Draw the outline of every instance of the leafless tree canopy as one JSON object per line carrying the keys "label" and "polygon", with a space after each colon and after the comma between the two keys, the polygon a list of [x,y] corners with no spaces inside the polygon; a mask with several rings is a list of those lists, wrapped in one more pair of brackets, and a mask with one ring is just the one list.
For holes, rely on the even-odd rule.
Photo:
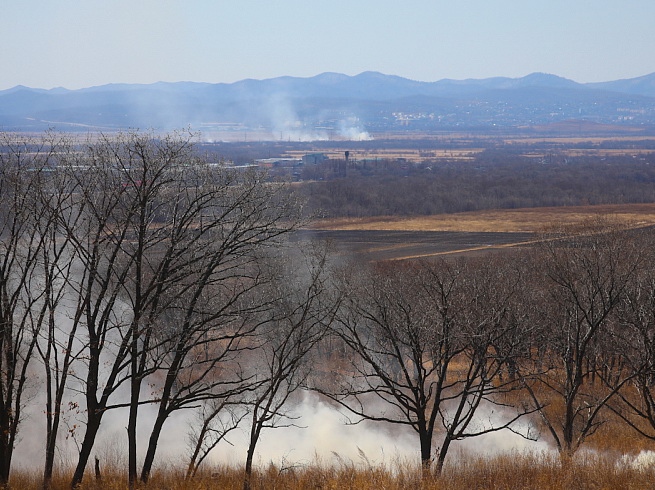
{"label": "leafless tree canopy", "polygon": [[483,404],[502,404],[500,395],[519,388],[514,378],[500,375],[523,351],[523,325],[518,321],[512,300],[518,272],[501,262],[491,260],[477,262],[453,261],[384,264],[372,267],[363,274],[345,272],[338,285],[344,297],[342,307],[331,331],[345,344],[352,362],[334,388],[319,386],[320,390],[361,418],[409,426],[418,434],[424,468],[429,470],[433,457],[433,437],[436,431],[443,435],[437,457],[437,472],[441,469],[452,441],[506,428],[525,411],[521,408],[500,426],[471,424],[479,408]]}
{"label": "leafless tree canopy", "polygon": [[[239,426],[248,433],[244,486],[248,489],[257,445],[263,431],[297,424],[292,405],[301,390],[312,389],[352,414],[352,423],[367,420],[403,426],[415,432],[424,472],[440,472],[454,442],[500,430],[519,431],[515,422],[524,416],[532,429],[522,436],[547,438],[567,459],[611,417],[655,440],[655,278],[652,231],[604,219],[570,228],[551,227],[528,248],[474,258],[336,266],[325,248],[301,242],[292,245],[287,239],[303,222],[302,204],[287,185],[261,172],[210,164],[198,157],[187,133],[158,136],[133,132],[109,137],[97,136],[82,145],[52,133],[37,139],[3,135],[0,141],[0,486],[8,483],[27,404],[45,420],[43,486],[49,488],[64,438],[77,443],[72,488],[82,481],[108,412],[126,413],[129,483],[148,482],[166,424],[176,412],[193,413],[187,474],[190,479],[212,450]],[[147,404],[156,413],[146,440],[137,439],[137,426]],[[500,422],[484,416],[490,409],[504,414]]]}

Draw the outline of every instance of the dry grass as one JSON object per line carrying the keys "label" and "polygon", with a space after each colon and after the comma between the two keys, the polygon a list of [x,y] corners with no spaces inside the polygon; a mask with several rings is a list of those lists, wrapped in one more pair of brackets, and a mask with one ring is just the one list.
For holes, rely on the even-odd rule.
{"label": "dry grass", "polygon": [[454,467],[450,467],[436,488],[469,489],[477,488],[502,489],[575,489],[601,488],[605,489],[628,488],[652,488],[652,480],[655,473],[652,469],[645,471],[631,467],[625,464],[619,464],[617,460],[608,456],[591,453],[580,453],[571,464],[563,466],[556,456],[544,454],[509,454],[489,459],[481,458],[464,460]]}
{"label": "dry grass", "polygon": [[493,210],[414,217],[395,217],[349,218],[321,220],[314,223],[313,228],[331,230],[425,231],[493,232],[533,232],[542,229],[544,225],[555,222],[566,224],[574,224],[600,216],[607,216],[625,222],[634,223],[635,227],[655,224],[655,204],[621,204],[613,205],[537,208],[506,210]]}
{"label": "dry grass", "polygon": [[[449,455],[442,475],[422,478],[420,468],[413,462],[391,460],[386,464],[371,463],[363,452],[358,463],[336,456],[331,465],[317,458],[311,464],[279,466],[273,464],[255,470],[251,481],[253,490],[304,489],[400,490],[404,489],[429,490],[516,489],[611,489],[620,488],[643,489],[652,488],[655,480],[655,443],[637,435],[608,410],[605,422],[570,461],[563,463],[555,451],[497,453],[489,446],[490,455],[471,455],[454,448]],[[136,488],[182,490],[221,489],[240,490],[243,486],[243,469],[239,467],[221,466],[202,468],[194,478],[185,481],[183,465],[181,461],[179,466],[169,465],[154,470],[148,485],[139,484]],[[90,470],[79,489],[84,490],[127,489],[127,477],[124,467],[103,468],[103,478],[97,481]],[[40,473],[35,472],[13,472],[10,489],[35,489],[41,486]],[[68,488],[72,471],[55,474],[52,490],[63,490]],[[641,464],[635,457],[642,452],[646,456]],[[508,397],[522,397],[521,392],[511,392]]]}
{"label": "dry grass", "polygon": [[[406,149],[350,150],[350,157],[354,160],[394,160],[403,159],[410,162],[419,163],[437,160],[458,160],[462,161],[471,160],[484,150],[484,148],[472,147],[461,149]],[[613,157],[625,155],[644,156],[655,152],[653,149],[595,148],[568,148],[564,147],[559,150],[559,154],[571,157],[588,157],[592,156],[603,157]],[[311,150],[312,152],[321,152],[331,159],[344,159],[344,153],[342,149],[328,148],[319,150]],[[300,158],[307,154],[310,150],[293,150],[283,153],[282,158]],[[528,150],[522,156],[543,158],[547,156],[543,151],[535,153]],[[538,140],[545,143],[550,140]]]}
{"label": "dry grass", "polygon": [[[485,489],[525,489],[652,488],[655,468],[634,467],[619,458],[588,452],[579,454],[571,463],[563,466],[555,455],[543,453],[526,454],[512,453],[488,458],[457,456],[445,468],[441,476],[421,479],[419,469],[410,465],[400,465],[391,469],[375,466],[356,466],[352,464],[343,464],[336,466],[325,466],[318,463],[303,467],[281,468],[272,465],[255,473],[252,480],[252,488],[265,490],[282,489],[296,490],[305,489],[387,489],[391,490],[412,489],[458,490]],[[138,488],[191,490],[210,489],[241,489],[243,484],[243,472],[237,468],[219,468],[207,471],[186,482],[181,471],[169,470],[154,473],[150,483]],[[97,481],[91,477],[86,478],[79,489],[86,490],[127,488],[125,472],[114,471]],[[12,478],[11,488],[19,489],[38,488],[40,483],[38,476],[18,475]],[[59,475],[53,482],[53,490],[67,489],[69,475]]]}

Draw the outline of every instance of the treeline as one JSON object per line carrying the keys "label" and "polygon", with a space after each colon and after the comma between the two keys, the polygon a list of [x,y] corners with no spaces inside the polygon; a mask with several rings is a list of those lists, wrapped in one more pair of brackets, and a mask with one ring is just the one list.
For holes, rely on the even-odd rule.
{"label": "treeline", "polygon": [[[514,423],[525,416],[568,459],[612,414],[647,438],[655,439],[655,403],[652,396],[655,373],[655,263],[652,232],[599,221],[568,229],[551,229],[532,249],[465,260],[334,265],[323,247],[306,243],[294,252],[285,238],[303,223],[302,207],[286,184],[270,182],[265,175],[209,165],[195,155],[188,135],[161,137],[132,133],[76,145],[55,134],[36,142],[5,137],[0,164],[0,485],[11,481],[14,450],[21,445],[20,431],[29,414],[31,423],[42,420],[43,488],[72,460],[71,488],[80,484],[92,460],[107,413],[120,411],[125,417],[129,486],[149,480],[156,461],[159,439],[174,414],[190,413],[189,451],[183,454],[188,480],[232,431],[242,427],[248,435],[243,488],[249,488],[257,444],[264,430],[293,422],[293,396],[300,390],[312,389],[361,418],[405,426],[416,432],[424,475],[440,473],[453,442],[504,429],[518,431]],[[154,412],[146,442],[137,440],[137,423]],[[496,409],[507,416],[494,422],[484,415]],[[66,438],[76,441],[74,455],[66,454]],[[103,463],[96,459],[97,477]]]}
{"label": "treeline", "polygon": [[[410,426],[417,436],[424,471],[440,473],[453,442],[502,429],[511,429],[529,439],[541,438],[551,442],[565,462],[610,420],[655,441],[655,277],[652,230],[629,230],[622,224],[600,220],[566,228],[552,228],[530,249],[469,259],[380,263],[358,270],[347,268],[338,273],[337,288],[344,295],[329,333],[343,342],[341,375],[330,389],[318,389],[362,418]],[[504,413],[503,422],[492,422],[490,412]],[[520,431],[514,423],[522,417],[529,422]]]}
{"label": "treeline", "polygon": [[[315,273],[314,258],[308,255],[302,265],[293,268],[293,259],[281,257],[280,243],[301,223],[300,207],[285,185],[272,183],[261,173],[236,171],[208,164],[195,155],[188,135],[172,135],[161,138],[132,132],[109,139],[100,136],[80,145],[54,133],[35,141],[3,135],[0,170],[0,485],[5,486],[10,476],[14,452],[27,414],[34,420],[43,413],[43,488],[47,488],[66,455],[65,439],[73,439],[77,448],[70,487],[79,485],[90,461],[103,421],[110,411],[122,410],[126,418],[129,485],[148,480],[165,422],[179,410],[198,411],[187,475],[191,477],[212,449],[247,416],[251,422],[250,461],[261,430],[279,413],[281,388],[297,386],[305,375],[298,361],[319,340],[323,318],[330,310],[317,307],[322,277]],[[156,408],[138,475],[137,425],[146,403]],[[287,279],[292,272],[297,277],[292,284]]]}
{"label": "treeline", "polygon": [[302,191],[308,200],[310,208],[323,217],[360,217],[394,215],[424,215],[493,209],[508,209],[553,206],[564,206],[655,202],[655,156],[651,155],[635,158],[627,156],[600,158],[579,157],[571,158],[549,155],[542,158],[528,158],[501,151],[490,150],[481,153],[472,161],[438,162],[418,164],[394,161],[350,163],[347,168],[343,162],[330,161],[303,169],[302,178],[309,181],[302,184]]}

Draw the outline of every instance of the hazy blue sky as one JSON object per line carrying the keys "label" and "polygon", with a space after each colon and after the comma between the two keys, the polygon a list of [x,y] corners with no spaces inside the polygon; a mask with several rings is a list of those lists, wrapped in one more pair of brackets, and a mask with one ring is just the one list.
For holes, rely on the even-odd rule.
{"label": "hazy blue sky", "polygon": [[552,73],[582,82],[629,78],[655,72],[655,0],[642,0],[308,0],[0,0],[0,90],[19,84],[43,88],[62,86],[71,89],[114,82],[143,83],[167,81],[231,82],[246,78],[268,78],[285,75],[308,77],[327,71],[354,75],[368,69],[424,81],[502,76],[518,77],[537,71]]}

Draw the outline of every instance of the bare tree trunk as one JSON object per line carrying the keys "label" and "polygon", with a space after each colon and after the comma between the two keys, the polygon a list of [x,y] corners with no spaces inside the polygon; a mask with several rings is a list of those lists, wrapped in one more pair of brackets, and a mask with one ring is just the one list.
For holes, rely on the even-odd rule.
{"label": "bare tree trunk", "polygon": [[244,482],[243,489],[246,490],[251,490],[252,468],[256,444],[260,436],[261,430],[261,424],[257,424],[256,408],[253,414],[253,424],[251,428],[250,441],[247,453],[245,468]]}
{"label": "bare tree trunk", "polygon": [[[129,414],[127,429],[128,441],[128,474],[129,488],[134,489],[137,476],[137,439],[136,431],[137,427],[138,403],[140,388],[140,383],[138,377],[135,373],[136,367],[137,359],[133,352],[131,362],[133,369],[130,381],[131,392]],[[133,348],[136,344],[136,338],[133,342]]]}
{"label": "bare tree trunk", "polygon": [[[53,403],[52,390],[52,374],[50,369],[46,369],[46,438],[45,459],[43,479],[43,490],[50,488],[54,464],[56,437],[56,432],[52,429],[58,425],[59,417],[59,407],[55,407]],[[49,352],[52,348],[51,342],[47,347],[48,353],[44,358],[45,365],[49,367]]]}
{"label": "bare tree trunk", "polygon": [[0,487],[4,488],[8,485],[12,449],[9,444],[9,420],[4,409],[3,404],[4,400],[0,400]]}
{"label": "bare tree trunk", "polygon": [[87,465],[90,458],[100,424],[102,416],[101,414],[95,414],[89,419],[84,438],[81,446],[77,465],[70,484],[71,489],[76,489],[81,484],[85,471]]}
{"label": "bare tree trunk", "polygon": [[441,475],[450,446],[452,439],[448,437],[446,437],[439,451],[435,465],[434,471],[436,475]]}
{"label": "bare tree trunk", "polygon": [[421,462],[422,474],[423,478],[429,477],[431,474],[432,459],[431,442],[431,434],[429,434],[424,430],[419,433],[421,453]]}
{"label": "bare tree trunk", "polygon": [[57,347],[55,336],[55,330],[54,309],[50,309],[49,330],[45,355],[42,356],[46,374],[46,391],[47,395],[46,406],[46,444],[43,483],[44,490],[50,488],[53,473],[57,439],[61,416],[61,408],[71,360],[71,346],[74,339],[74,331],[69,333],[68,342],[61,369],[60,378],[55,377],[53,397],[53,385],[51,359],[51,355],[57,356]]}
{"label": "bare tree trunk", "polygon": [[59,420],[59,414],[57,409],[57,413],[48,415],[46,441],[45,459],[43,481],[43,488],[46,489],[50,488],[52,476],[53,475],[55,451],[56,447],[56,438],[57,432],[53,430],[53,427],[58,426]]}
{"label": "bare tree trunk", "polygon": [[153,465],[159,438],[164,424],[168,416],[168,414],[164,411],[160,410],[156,419],[151,433],[147,450],[141,474],[141,480],[143,483],[147,483],[152,469],[152,465]]}

